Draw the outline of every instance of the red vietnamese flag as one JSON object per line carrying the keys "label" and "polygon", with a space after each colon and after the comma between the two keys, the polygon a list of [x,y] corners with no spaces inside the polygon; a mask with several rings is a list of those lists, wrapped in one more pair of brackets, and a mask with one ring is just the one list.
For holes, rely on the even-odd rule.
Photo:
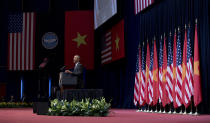
{"label": "red vietnamese flag", "polygon": [[119,24],[114,25],[111,29],[107,30],[106,34],[105,35],[105,39],[100,43],[102,43],[101,58],[101,64],[106,64],[111,62],[114,61],[118,60],[125,57],[124,46],[124,20],[123,20],[118,23]]}
{"label": "red vietnamese flag", "polygon": [[175,88],[176,82],[176,55],[177,49],[176,45],[177,47],[176,41],[177,43],[176,34],[176,29],[175,31],[174,37],[173,50],[173,92],[172,96],[173,94],[173,99],[174,103],[173,103],[175,108],[179,107],[178,106],[175,100],[176,100]]}
{"label": "red vietnamese flag", "polygon": [[93,11],[73,11],[69,12],[66,12],[65,15],[65,57],[64,64],[69,67],[74,67],[73,58],[74,55],[76,54],[80,55],[81,59],[80,61],[86,69],[93,69],[94,67],[94,38]]}
{"label": "red vietnamese flag", "polygon": [[154,38],[154,51],[153,66],[153,105],[156,105],[158,101],[159,97],[159,84],[158,69],[158,65],[157,52],[156,45],[156,41]]}
{"label": "red vietnamese flag", "polygon": [[164,36],[164,40],[163,55],[163,70],[162,74],[163,72],[162,77],[162,82],[163,80],[162,84],[163,82],[162,87],[162,95],[163,93],[162,98],[162,104],[164,108],[167,103],[168,105],[168,99],[167,101],[168,95],[166,89],[166,79],[167,65],[167,60],[166,45],[166,39]]}
{"label": "red vietnamese flag", "polygon": [[125,57],[124,48],[124,20],[121,21],[112,28],[112,61],[114,61],[122,58]]}
{"label": "red vietnamese flag", "polygon": [[141,51],[141,46],[139,43],[139,93],[138,91],[139,97],[139,105],[141,106],[143,103],[144,102],[143,97],[141,94],[141,89],[143,85],[142,84],[141,74],[142,70],[142,58],[141,60],[142,56]]}
{"label": "red vietnamese flag", "polygon": [[194,84],[194,105],[197,106],[202,100],[201,85],[200,70],[200,63],[199,48],[198,38],[197,29],[197,24],[196,24],[195,28],[195,32],[194,47],[194,78],[193,76]]}
{"label": "red vietnamese flag", "polygon": [[149,94],[148,90],[149,86],[148,88],[149,83],[148,85],[149,77],[149,73],[150,59],[150,54],[149,43],[147,40],[147,48],[146,61],[146,78],[145,91],[145,99],[147,104],[149,104],[149,95],[148,92]]}

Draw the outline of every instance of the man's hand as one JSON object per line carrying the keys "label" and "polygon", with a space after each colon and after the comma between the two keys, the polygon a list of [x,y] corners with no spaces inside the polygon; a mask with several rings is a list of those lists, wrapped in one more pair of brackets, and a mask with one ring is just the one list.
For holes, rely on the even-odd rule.
{"label": "man's hand", "polygon": [[68,70],[65,70],[65,73],[69,73],[72,74],[72,71]]}
{"label": "man's hand", "polygon": [[69,74],[73,73],[69,70],[65,70],[65,73],[71,73]]}

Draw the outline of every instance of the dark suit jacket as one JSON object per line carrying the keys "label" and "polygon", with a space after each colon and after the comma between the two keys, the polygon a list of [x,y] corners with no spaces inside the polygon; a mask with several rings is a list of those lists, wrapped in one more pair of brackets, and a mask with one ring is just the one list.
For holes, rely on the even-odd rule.
{"label": "dark suit jacket", "polygon": [[72,70],[73,73],[72,74],[73,76],[77,76],[78,77],[77,80],[77,88],[84,88],[83,75],[83,67],[81,63],[78,63],[75,67],[73,71]]}

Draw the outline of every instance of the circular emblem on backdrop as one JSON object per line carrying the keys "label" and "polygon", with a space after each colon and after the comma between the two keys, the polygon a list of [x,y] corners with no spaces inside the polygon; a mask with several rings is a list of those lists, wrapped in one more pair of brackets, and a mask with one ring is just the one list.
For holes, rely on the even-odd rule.
{"label": "circular emblem on backdrop", "polygon": [[57,35],[53,32],[48,32],[44,34],[42,38],[42,45],[47,49],[54,49],[58,44],[58,39]]}

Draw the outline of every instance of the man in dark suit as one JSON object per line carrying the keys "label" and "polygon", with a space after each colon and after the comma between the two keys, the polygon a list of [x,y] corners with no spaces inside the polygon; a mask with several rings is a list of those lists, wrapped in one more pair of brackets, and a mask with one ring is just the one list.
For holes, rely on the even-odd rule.
{"label": "man in dark suit", "polygon": [[83,67],[81,63],[79,62],[80,60],[80,56],[79,55],[75,55],[73,59],[73,61],[75,65],[73,71],[69,70],[65,70],[65,73],[68,73],[72,75],[72,76],[76,76],[77,78],[77,88],[81,89],[79,88],[84,88],[83,75]]}

